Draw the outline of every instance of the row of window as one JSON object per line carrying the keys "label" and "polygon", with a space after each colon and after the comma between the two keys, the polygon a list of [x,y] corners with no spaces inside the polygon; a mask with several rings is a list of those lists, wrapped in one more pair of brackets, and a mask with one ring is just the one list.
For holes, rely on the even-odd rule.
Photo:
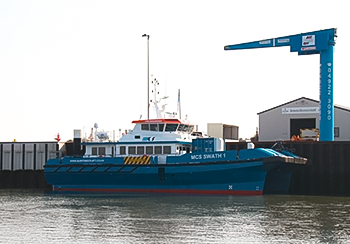
{"label": "row of window", "polygon": [[[92,147],[91,150],[91,155],[106,155],[106,148],[104,147]],[[114,154],[114,146],[111,151],[112,151],[111,157],[112,156],[113,158]]]}
{"label": "row of window", "polygon": [[[146,154],[171,154],[171,146],[144,146],[130,146],[128,147],[124,146],[120,146],[120,153],[121,155],[130,154],[135,154],[139,155]],[[127,151],[128,148],[128,153]]]}
{"label": "row of window", "polygon": [[[120,155],[132,154],[139,155],[148,154],[146,155],[155,154],[171,154],[171,146],[130,146],[128,147],[124,146],[120,146],[120,152],[119,150]],[[92,147],[91,154],[92,155],[106,155],[106,148],[104,147]],[[178,147],[176,148],[180,151],[190,152],[190,147],[185,146],[187,147]],[[112,149],[112,156],[114,156],[114,146]]]}
{"label": "row of window", "polygon": [[[194,126],[187,125],[183,124],[145,124],[141,124],[141,130],[150,131],[158,131],[162,132],[164,131],[169,132],[178,131],[182,131],[191,133],[193,131],[194,127]],[[165,130],[164,128],[165,126]]]}
{"label": "row of window", "polygon": [[91,150],[92,155],[105,155],[106,151],[105,147],[92,147],[92,152]]}
{"label": "row of window", "polygon": [[141,130],[152,131],[163,131],[164,129],[164,124],[141,124]]}

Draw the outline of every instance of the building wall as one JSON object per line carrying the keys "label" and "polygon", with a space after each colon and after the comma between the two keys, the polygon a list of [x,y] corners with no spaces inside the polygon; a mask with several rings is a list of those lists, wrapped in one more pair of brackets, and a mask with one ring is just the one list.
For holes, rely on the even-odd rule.
{"label": "building wall", "polygon": [[339,109],[335,108],[335,116],[334,121],[335,127],[339,127],[339,129],[340,137],[338,138],[335,137],[335,141],[350,141],[350,112],[342,109]]}
{"label": "building wall", "polygon": [[223,124],[221,123],[208,123],[207,126],[207,132],[208,136],[214,137],[223,138]]}
{"label": "building wall", "polygon": [[270,141],[282,139],[283,140],[288,140],[291,138],[290,131],[290,121],[292,118],[295,119],[316,118],[316,127],[319,127],[319,113],[305,114],[304,113],[298,114],[282,114],[283,109],[290,108],[294,108],[299,107],[297,108],[319,107],[318,103],[317,103],[303,99],[304,100],[299,100],[292,103],[286,104],[280,107],[275,108],[265,112],[259,115],[259,141]]}
{"label": "building wall", "polygon": [[234,126],[224,125],[223,132],[223,139],[225,139],[238,140],[239,138],[239,128],[238,126]]}
{"label": "building wall", "polygon": [[237,126],[224,124],[222,123],[208,123],[207,126],[207,134],[212,137],[216,137],[225,139],[229,139],[238,140],[239,138],[239,127]]}
{"label": "building wall", "polygon": [[[320,124],[318,112],[304,113],[283,113],[283,109],[298,108],[310,108],[319,107],[319,103],[305,99],[300,99],[284,105],[275,108],[259,114],[259,141],[272,141],[281,139],[284,140],[290,140],[292,136],[290,133],[291,123],[291,119],[315,119],[316,124],[316,128],[319,128]],[[350,111],[335,106],[334,111],[334,127],[339,127],[340,136],[333,139],[336,141],[350,141]]]}

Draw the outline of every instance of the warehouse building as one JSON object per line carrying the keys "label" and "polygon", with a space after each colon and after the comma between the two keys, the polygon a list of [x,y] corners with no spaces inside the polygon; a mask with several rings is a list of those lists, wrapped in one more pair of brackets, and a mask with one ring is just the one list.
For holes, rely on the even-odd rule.
{"label": "warehouse building", "polygon": [[[317,139],[316,137],[320,125],[319,110],[319,101],[318,101],[304,97],[303,97],[258,113],[259,119],[259,141],[289,140],[294,136],[298,136],[302,139]],[[350,141],[350,109],[339,105],[334,105],[334,141]]]}

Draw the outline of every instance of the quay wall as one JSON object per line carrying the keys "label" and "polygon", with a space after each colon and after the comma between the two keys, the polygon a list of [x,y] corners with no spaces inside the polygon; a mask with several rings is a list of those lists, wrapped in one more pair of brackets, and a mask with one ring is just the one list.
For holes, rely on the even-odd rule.
{"label": "quay wall", "polygon": [[55,142],[0,142],[0,189],[41,189],[50,188],[44,177],[43,167],[48,159],[56,157],[58,152],[58,144]]}
{"label": "quay wall", "polygon": [[18,170],[14,171],[4,170],[5,171],[0,171],[0,189],[41,189],[46,190],[44,189],[51,190],[52,186],[47,183],[45,178],[44,175],[44,171],[42,170]]}
{"label": "quay wall", "polygon": [[[301,167],[301,169],[293,173],[291,180],[290,190],[290,194],[315,195],[350,196],[350,141],[333,141],[329,142],[309,141],[283,141],[283,147],[293,150],[296,155],[307,158],[308,160],[306,165]],[[229,142],[226,144],[227,150],[239,150],[247,147],[247,143],[243,142]],[[277,142],[273,141],[269,142],[263,141],[265,142],[254,142],[256,148],[266,147],[270,148]]]}

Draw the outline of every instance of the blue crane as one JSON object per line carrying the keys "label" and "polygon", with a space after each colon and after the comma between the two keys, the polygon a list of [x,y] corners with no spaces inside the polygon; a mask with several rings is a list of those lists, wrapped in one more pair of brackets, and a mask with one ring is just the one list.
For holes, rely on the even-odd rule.
{"label": "blue crane", "polygon": [[328,29],[311,32],[269,39],[239,44],[225,46],[223,50],[232,50],[247,49],[271,47],[290,46],[290,52],[298,52],[298,55],[303,55],[320,54],[320,130],[320,141],[334,141],[334,114],[333,91],[333,53],[337,31],[335,27],[330,29]]}

